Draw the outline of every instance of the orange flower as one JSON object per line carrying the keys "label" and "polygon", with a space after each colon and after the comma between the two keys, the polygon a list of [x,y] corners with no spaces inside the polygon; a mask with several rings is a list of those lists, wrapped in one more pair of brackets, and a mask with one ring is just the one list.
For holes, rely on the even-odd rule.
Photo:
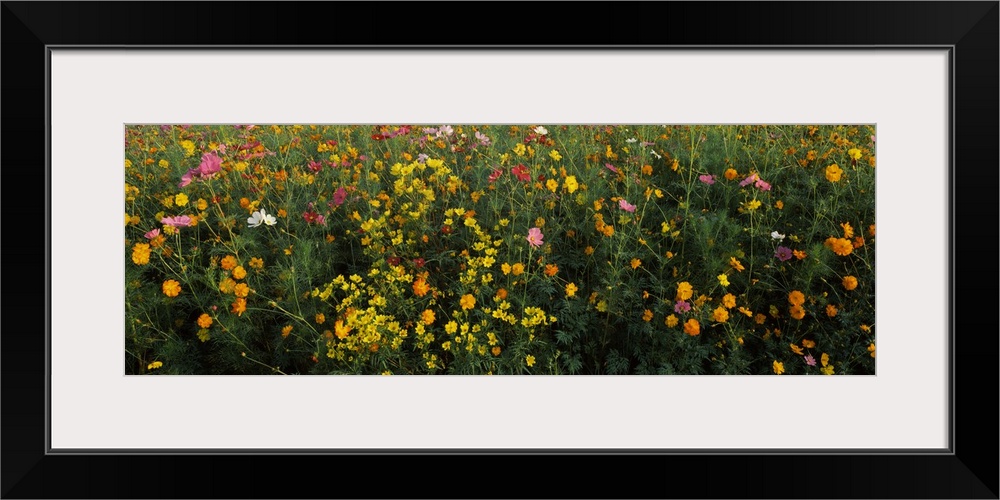
{"label": "orange flower", "polygon": [[737,178],[738,177],[738,173],[735,169],[731,168],[728,168],[724,173],[724,177],[728,180],[733,180]]}
{"label": "orange flower", "polygon": [[648,309],[644,310],[643,315],[642,317],[643,321],[647,322],[651,321],[654,315],[652,311]]}
{"label": "orange flower", "polygon": [[858,285],[858,281],[856,277],[852,276],[845,276],[842,281],[843,287],[848,291],[856,289]]}
{"label": "orange flower", "polygon": [[725,322],[729,319],[729,314],[725,307],[721,306],[715,309],[713,313],[713,317],[716,322]]}
{"label": "orange flower", "polygon": [[212,325],[213,321],[212,317],[206,313],[202,313],[197,320],[198,326],[202,328],[208,328]]}
{"label": "orange flower", "polygon": [[795,319],[800,320],[804,318],[805,312],[804,308],[800,305],[794,305],[789,308],[789,312],[791,316]]}
{"label": "orange flower", "polygon": [[420,278],[414,282],[412,286],[414,292],[417,296],[421,297],[427,294],[430,288],[427,284],[423,278]]}
{"label": "orange flower", "polygon": [[352,329],[352,328],[343,324],[343,320],[337,320],[335,323],[335,335],[340,339],[346,338]]}
{"label": "orange flower", "polygon": [[[503,300],[507,298],[508,294],[507,290],[505,288],[501,288],[497,290],[496,295],[495,293],[497,299]],[[575,287],[574,290],[575,292]]]}
{"label": "orange flower", "polygon": [[849,239],[853,237],[854,232],[853,228],[848,221],[844,223],[840,224],[843,230],[844,234],[844,238]]}
{"label": "orange flower", "polygon": [[799,260],[805,259],[807,257],[807,253],[805,251],[799,250],[793,250],[793,255]]}
{"label": "orange flower", "polygon": [[684,323],[684,332],[691,336],[696,336],[700,334],[700,326],[699,322],[695,319],[691,318]]}
{"label": "orange flower", "polygon": [[162,287],[162,291],[166,296],[170,297],[174,297],[178,296],[181,291],[181,287],[179,282],[175,280],[170,279],[163,282]]}
{"label": "orange flower", "polygon": [[689,282],[681,282],[677,288],[677,300],[687,300],[691,298],[693,294],[693,288]]}
{"label": "orange flower", "polygon": [[633,270],[636,269],[642,265],[641,260],[637,258],[632,258],[630,264]]}
{"label": "orange flower", "polygon": [[793,305],[800,305],[804,304],[805,298],[804,294],[800,291],[794,290],[788,294],[788,299],[789,303]]}
{"label": "orange flower", "polygon": [[225,270],[232,270],[237,266],[237,262],[235,257],[231,255],[227,255],[222,259],[221,263],[221,267]]}
{"label": "orange flower", "polygon": [[837,307],[832,304],[828,304],[826,307],[826,314],[831,318],[836,316],[838,312],[838,311]]}
{"label": "orange flower", "polygon": [[812,340],[805,339],[800,343],[806,348],[814,348],[817,344]]}
{"label": "orange flower", "polygon": [[237,297],[247,297],[250,290],[249,286],[245,283],[239,283],[234,286],[234,292]]}
{"label": "orange flower", "polygon": [[728,293],[723,296],[722,302],[724,306],[728,309],[735,307],[736,303],[735,297],[732,293]]}
{"label": "orange flower", "polygon": [[551,277],[556,275],[558,271],[558,266],[555,264],[547,264],[545,267],[544,274]]}
{"label": "orange flower", "polygon": [[853,246],[850,240],[843,238],[830,237],[823,243],[826,247],[831,249],[836,255],[845,256],[851,254],[853,250]]}
{"label": "orange flower", "polygon": [[476,301],[474,297],[470,294],[466,294],[461,297],[460,302],[461,307],[463,310],[472,309],[474,308]]}
{"label": "orange flower", "polygon": [[233,270],[232,272],[233,278],[238,279],[236,280],[242,279],[246,277],[246,272],[245,268],[242,267],[244,266],[236,266]]}
{"label": "orange flower", "polygon": [[292,325],[287,325],[282,328],[281,333],[281,334],[283,338],[287,338],[290,334],[291,333],[293,328]]}
{"label": "orange flower", "polygon": [[241,297],[235,300],[232,304],[231,309],[232,312],[238,314],[240,317],[244,311],[245,313],[246,307],[246,299]]}

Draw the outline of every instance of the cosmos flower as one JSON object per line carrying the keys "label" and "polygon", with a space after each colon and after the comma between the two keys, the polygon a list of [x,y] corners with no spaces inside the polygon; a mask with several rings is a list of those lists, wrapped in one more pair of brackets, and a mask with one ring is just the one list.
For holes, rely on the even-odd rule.
{"label": "cosmos flower", "polygon": [[526,238],[529,243],[534,247],[540,247],[543,243],[543,235],[539,227],[534,227],[528,230],[528,235]]}
{"label": "cosmos flower", "polygon": [[790,248],[782,246],[779,246],[775,252],[775,257],[779,259],[782,262],[786,261],[792,258],[793,254]]}
{"label": "cosmos flower", "polygon": [[636,206],[629,203],[624,199],[620,199],[619,202],[619,207],[624,210],[631,213],[634,213],[636,209]]}
{"label": "cosmos flower", "polygon": [[714,176],[706,174],[707,175],[700,175],[699,178],[700,181],[705,184],[710,185],[714,184],[715,182]]}
{"label": "cosmos flower", "polygon": [[544,135],[543,136],[548,134],[548,130],[543,126],[538,126],[533,129],[533,130],[536,134],[540,135]]}
{"label": "cosmos flower", "polygon": [[165,217],[161,219],[161,223],[167,226],[171,226],[177,228],[190,226],[191,222],[191,217],[184,215],[180,216],[170,217]]}
{"label": "cosmos flower", "polygon": [[272,215],[266,214],[266,210],[262,209],[254,212],[247,220],[249,227],[258,227],[262,223],[272,226],[276,224],[276,218]]}

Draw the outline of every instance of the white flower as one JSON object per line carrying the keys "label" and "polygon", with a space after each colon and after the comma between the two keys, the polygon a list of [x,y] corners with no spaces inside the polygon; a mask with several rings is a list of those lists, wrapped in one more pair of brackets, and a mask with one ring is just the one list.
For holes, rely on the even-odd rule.
{"label": "white flower", "polygon": [[784,239],[786,235],[781,234],[776,231],[773,231],[770,236],[774,239],[779,240],[779,241]]}
{"label": "white flower", "polygon": [[538,126],[533,129],[533,131],[537,134],[542,135],[546,135],[548,134],[548,130],[543,126]]}
{"label": "white flower", "polygon": [[650,149],[650,153],[658,159],[662,159],[662,156],[654,150]]}
{"label": "white flower", "polygon": [[259,210],[261,211],[255,211],[247,220],[249,227],[255,227],[259,226],[262,222],[268,225],[272,226],[276,224],[276,218],[272,215],[268,215],[264,209]]}
{"label": "white flower", "polygon": [[637,142],[637,139],[633,138],[626,139],[626,142],[629,143],[633,143]]}
{"label": "white flower", "polygon": [[454,131],[454,130],[451,126],[447,125],[442,125],[439,129],[437,136],[440,137],[444,136],[447,137],[453,135]]}

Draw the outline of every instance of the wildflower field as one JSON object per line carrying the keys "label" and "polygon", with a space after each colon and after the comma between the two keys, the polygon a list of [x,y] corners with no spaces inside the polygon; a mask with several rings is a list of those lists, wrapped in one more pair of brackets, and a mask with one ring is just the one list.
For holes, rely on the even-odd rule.
{"label": "wildflower field", "polygon": [[125,127],[125,373],[133,374],[875,374],[875,128],[867,125],[523,125],[130,125]]}

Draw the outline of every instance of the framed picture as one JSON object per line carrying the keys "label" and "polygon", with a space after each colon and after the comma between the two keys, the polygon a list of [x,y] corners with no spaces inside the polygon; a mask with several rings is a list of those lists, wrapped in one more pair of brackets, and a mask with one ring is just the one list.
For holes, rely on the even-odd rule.
{"label": "framed picture", "polygon": [[[983,428],[972,415],[996,415],[992,399],[996,360],[996,315],[967,298],[992,296],[973,287],[996,276],[996,257],[982,242],[996,183],[998,3],[994,2],[751,4],[675,3],[640,4],[592,14],[602,36],[569,44],[505,43],[510,26],[499,22],[492,40],[482,24],[519,4],[482,4],[485,16],[471,17],[447,38],[466,43],[411,45],[413,26],[440,22],[416,5],[338,4],[334,18],[318,16],[317,4],[53,3],[3,2],[3,25],[8,85],[6,106],[4,162],[14,184],[41,186],[4,210],[13,225],[46,226],[37,251],[9,250],[14,262],[36,262],[46,279],[17,279],[7,306],[28,324],[10,329],[4,339],[3,497],[147,496],[331,496],[415,497],[414,484],[426,484],[434,497],[456,494],[425,479],[437,475],[470,496],[915,497],[997,498],[997,466],[977,457],[996,456],[995,428]],[[133,251],[122,247],[122,182],[140,192],[146,185],[122,178],[144,133],[138,123],[174,133],[195,124],[227,128],[272,125],[274,135],[298,125],[387,125],[373,132],[381,142],[409,123],[438,138],[453,126],[523,124],[540,145],[551,129],[591,124],[654,127],[767,125],[809,134],[809,126],[863,125],[868,174],[874,177],[879,250],[871,263],[877,276],[870,348],[851,353],[876,367],[830,377],[797,376],[787,360],[757,359],[762,376],[668,374],[527,376],[536,361],[527,351],[521,376],[382,377],[344,376],[283,377],[281,367],[239,352],[264,371],[177,369],[172,377],[131,375],[175,368],[132,352],[126,321],[169,330],[175,317],[158,324],[139,303],[174,299],[187,284],[163,279],[162,293],[126,298],[129,283],[121,264]],[[542,491],[496,468],[539,464],[555,454],[592,481],[551,478]],[[219,316],[192,310],[191,322],[203,329],[175,349],[198,349],[224,323]],[[254,481],[205,484],[207,470],[272,473],[266,488]],[[518,14],[551,20],[543,30],[560,31],[562,5],[547,5]],[[448,464],[462,454],[486,461],[483,472],[466,477]],[[542,247],[544,221],[523,227],[529,250]],[[644,464],[661,468],[665,476],[623,481],[624,475]],[[338,470],[335,482],[303,480],[297,471]],[[705,314],[721,325],[730,315],[721,290],[713,293],[719,312]],[[270,218],[260,209],[243,224],[267,230]],[[330,359],[354,322],[330,334]],[[811,346],[796,338],[787,357],[797,362]],[[476,297],[457,293],[454,309],[474,309]],[[185,156],[150,159],[166,172]],[[832,320],[844,305],[812,304]],[[651,308],[644,313],[669,326],[669,312]],[[622,224],[636,206],[618,199]],[[355,21],[376,18],[378,36]],[[550,144],[543,152],[555,163],[563,156]],[[759,191],[772,187],[764,179],[747,177]],[[327,318],[312,312],[305,323],[323,325]],[[709,28],[692,20],[722,19]],[[826,170],[828,185],[841,176]],[[628,45],[604,45],[606,37]]]}

